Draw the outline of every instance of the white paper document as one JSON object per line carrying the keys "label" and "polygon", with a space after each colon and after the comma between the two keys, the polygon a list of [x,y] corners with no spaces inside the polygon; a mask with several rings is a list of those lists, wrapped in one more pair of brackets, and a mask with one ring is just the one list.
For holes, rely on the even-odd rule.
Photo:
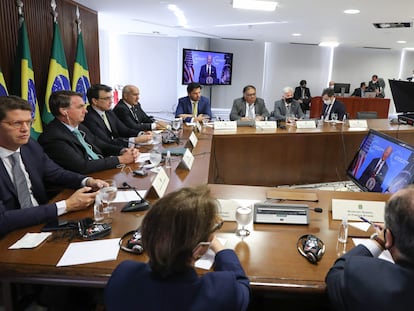
{"label": "white paper document", "polygon": [[82,264],[105,261],[116,260],[119,250],[119,237],[114,239],[108,239],[91,241],[79,242],[70,243],[68,247],[56,266],[66,266]]}
{"label": "white paper document", "polygon": [[[136,192],[133,190],[120,190],[122,191],[117,191],[117,194],[115,200],[112,202],[115,203],[122,203],[140,199]],[[147,190],[137,190],[140,195],[144,198],[146,194]]]}
{"label": "white paper document", "polygon": [[150,160],[150,153],[140,153],[139,157],[137,158],[135,162],[138,163],[142,163]]}
{"label": "white paper document", "polygon": [[52,233],[50,232],[43,232],[39,233],[27,233],[20,239],[8,248],[11,249],[34,248],[36,247],[46,240]]}
{"label": "white paper document", "polygon": [[[211,269],[212,266],[215,260],[215,253],[210,249],[208,249],[208,250],[200,259],[195,262],[195,267],[207,270]],[[225,246],[226,240],[222,238],[216,238]]]}
{"label": "white paper document", "polygon": [[366,222],[348,222],[349,225],[363,231],[367,232],[368,230],[371,226],[372,225]]}

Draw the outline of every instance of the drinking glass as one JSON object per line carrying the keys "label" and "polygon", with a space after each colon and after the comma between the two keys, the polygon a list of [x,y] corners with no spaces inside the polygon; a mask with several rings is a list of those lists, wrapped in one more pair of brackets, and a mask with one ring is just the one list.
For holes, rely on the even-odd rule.
{"label": "drinking glass", "polygon": [[338,120],[338,114],[336,113],[331,113],[331,119],[333,123],[336,123]]}
{"label": "drinking glass", "polygon": [[104,212],[108,214],[112,212],[114,210],[111,204],[115,199],[117,194],[117,186],[115,180],[110,179],[112,180],[105,180],[105,182],[109,185],[106,187],[104,187],[100,189],[98,195],[99,195],[102,202],[106,207],[104,208]]}
{"label": "drinking glass", "polygon": [[250,206],[241,206],[236,209],[236,220],[239,227],[241,225],[241,229],[237,229],[236,234],[239,236],[244,237],[249,235],[250,231],[244,227],[247,225],[252,221],[253,212],[252,211],[252,207]]}
{"label": "drinking glass", "polygon": [[162,157],[162,155],[155,147],[150,153],[150,161],[154,166],[155,167],[159,165],[161,161]]}
{"label": "drinking glass", "polygon": [[162,140],[162,135],[158,133],[157,135],[157,133],[153,133],[153,141],[154,145],[158,145],[161,144]]}
{"label": "drinking glass", "polygon": [[95,197],[94,208],[94,218],[95,222],[99,222],[103,220],[104,218],[104,205],[102,201],[100,193],[97,193],[99,194]]}
{"label": "drinking glass", "polygon": [[172,122],[172,129],[175,131],[179,130],[181,127],[181,118],[175,118]]}

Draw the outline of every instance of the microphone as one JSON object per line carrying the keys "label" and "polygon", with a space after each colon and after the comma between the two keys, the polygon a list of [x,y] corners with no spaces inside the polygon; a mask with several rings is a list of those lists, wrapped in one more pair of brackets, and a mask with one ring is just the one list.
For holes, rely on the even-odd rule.
{"label": "microphone", "polygon": [[317,213],[322,213],[323,211],[323,209],[318,207],[314,208],[309,208],[309,210],[311,210]]}
{"label": "microphone", "polygon": [[140,199],[141,200],[136,200],[128,202],[122,209],[121,212],[129,212],[144,211],[150,208],[150,206],[149,202],[144,199],[139,193],[136,189],[137,188],[133,187],[126,182],[125,181],[122,185],[122,186],[128,189],[133,189],[137,195]]}

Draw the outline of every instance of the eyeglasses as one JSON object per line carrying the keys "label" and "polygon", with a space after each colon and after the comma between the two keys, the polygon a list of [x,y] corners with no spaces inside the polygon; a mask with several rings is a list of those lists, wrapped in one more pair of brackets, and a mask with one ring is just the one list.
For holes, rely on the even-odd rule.
{"label": "eyeglasses", "polygon": [[214,225],[211,231],[211,233],[215,233],[214,232],[221,229],[224,223],[224,222],[221,218],[220,221]]}
{"label": "eyeglasses", "polygon": [[105,97],[99,98],[97,99],[108,101],[113,99],[113,96],[109,96]]}
{"label": "eyeglasses", "polygon": [[246,96],[251,97],[252,96],[256,96],[256,93],[248,93],[250,94],[246,94]]}
{"label": "eyeglasses", "polygon": [[23,125],[25,125],[29,127],[31,127],[34,121],[35,120],[31,120],[27,121],[1,121],[1,123],[6,123],[10,126],[16,129],[19,129],[23,127]]}

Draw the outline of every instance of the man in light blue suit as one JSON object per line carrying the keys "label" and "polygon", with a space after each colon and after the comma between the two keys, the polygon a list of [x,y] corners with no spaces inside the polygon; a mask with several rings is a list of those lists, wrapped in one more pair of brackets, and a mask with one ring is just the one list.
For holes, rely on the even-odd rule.
{"label": "man in light blue suit", "polygon": [[212,116],[210,103],[209,99],[201,95],[201,85],[198,83],[190,83],[187,87],[188,96],[179,98],[178,103],[175,114],[175,117],[180,117],[186,122],[200,122],[204,119],[211,119]]}

